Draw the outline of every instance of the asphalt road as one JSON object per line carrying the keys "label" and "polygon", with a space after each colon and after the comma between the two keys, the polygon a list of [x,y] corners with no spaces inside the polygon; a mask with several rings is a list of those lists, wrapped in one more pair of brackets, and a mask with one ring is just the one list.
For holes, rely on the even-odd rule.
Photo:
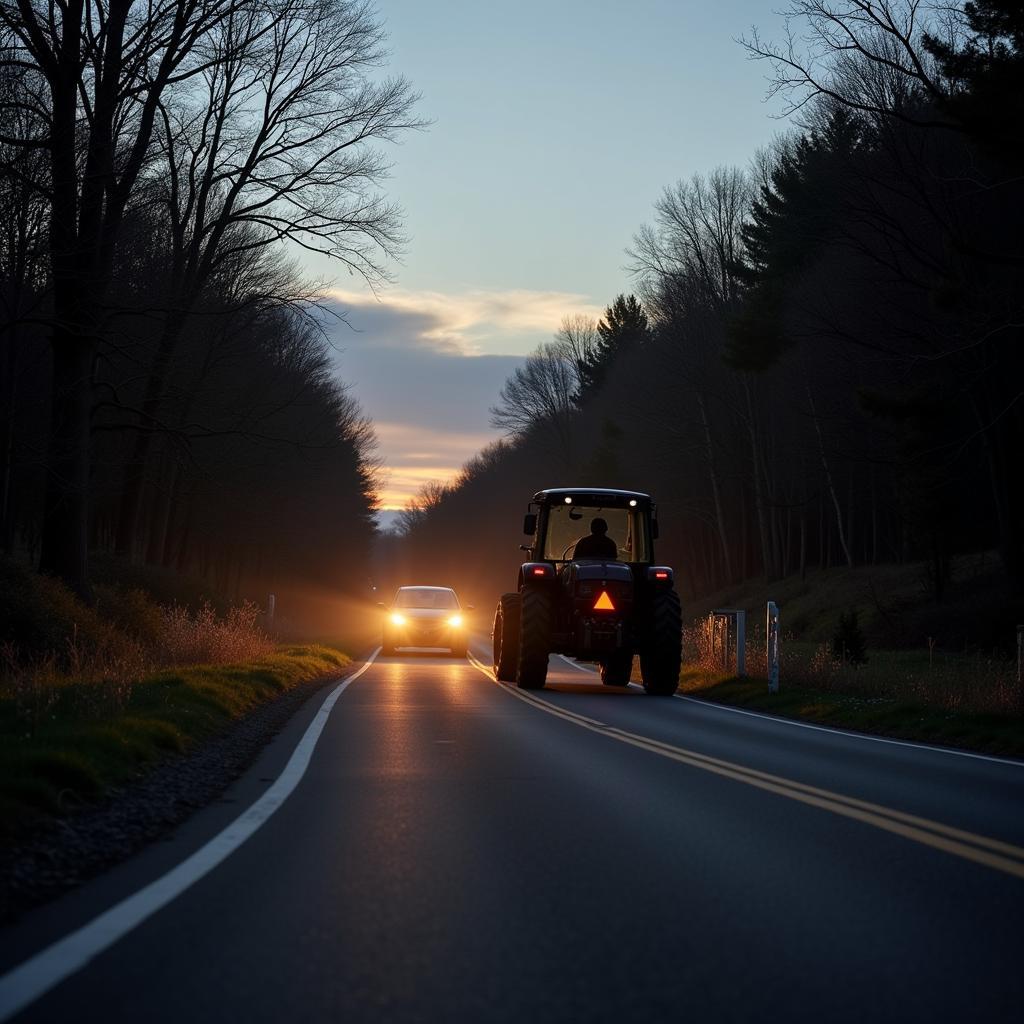
{"label": "asphalt road", "polygon": [[[804,727],[688,701],[601,688],[593,674],[555,658],[548,690],[525,697],[496,684],[478,664],[435,656],[380,658],[337,697],[311,758],[290,797],[219,865],[22,1010],[18,1021],[261,1022],[743,1020],[1018,1020],[1024,994],[1024,766]],[[285,766],[323,701],[317,696],[222,802],[140,856],[0,935],[0,971],[8,971],[170,870],[286,777]],[[0,978],[0,1007],[15,976]]]}

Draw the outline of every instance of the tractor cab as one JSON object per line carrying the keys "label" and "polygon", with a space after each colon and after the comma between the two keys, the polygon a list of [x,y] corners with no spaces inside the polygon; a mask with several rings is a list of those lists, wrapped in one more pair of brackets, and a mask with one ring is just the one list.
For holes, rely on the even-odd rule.
{"label": "tractor cab", "polygon": [[[556,567],[575,561],[577,544],[583,549],[579,557],[643,566],[653,562],[653,543],[657,536],[657,520],[650,496],[639,492],[596,488],[560,488],[540,491],[534,495],[524,520],[524,532],[534,538],[528,548],[535,560],[551,562]],[[614,546],[614,554],[593,555],[585,550],[589,538],[597,536],[592,528],[596,520],[604,525],[600,534],[607,538],[609,553]]]}

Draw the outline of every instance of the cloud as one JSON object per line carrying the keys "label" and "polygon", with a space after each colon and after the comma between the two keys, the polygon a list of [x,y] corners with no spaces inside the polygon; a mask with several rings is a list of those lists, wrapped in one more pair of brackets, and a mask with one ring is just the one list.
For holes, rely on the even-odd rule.
{"label": "cloud", "polygon": [[402,509],[424,484],[431,482],[447,483],[453,479],[468,460],[497,436],[493,431],[470,433],[433,428],[420,424],[376,421],[375,427],[386,466],[379,497],[382,509]]}
{"label": "cloud", "polygon": [[454,293],[390,290],[379,296],[340,290],[331,293],[330,300],[347,321],[327,320],[338,372],[373,421],[380,443],[378,454],[385,468],[380,497],[384,509],[402,508],[423,484],[432,481],[449,482],[475,453],[501,435],[490,427],[490,407],[495,404],[504,381],[539,342],[549,340],[565,315],[577,313],[600,315],[584,295],[516,289]]}
{"label": "cloud", "polygon": [[504,290],[477,290],[458,293],[388,290],[376,298],[368,294],[337,289],[328,296],[344,311],[351,324],[359,330],[379,329],[389,324],[393,330],[380,332],[378,342],[383,345],[424,347],[443,352],[468,356],[487,354],[524,354],[556,331],[564,317],[571,314],[601,315],[602,310],[591,303],[587,296],[574,293],[520,289]]}

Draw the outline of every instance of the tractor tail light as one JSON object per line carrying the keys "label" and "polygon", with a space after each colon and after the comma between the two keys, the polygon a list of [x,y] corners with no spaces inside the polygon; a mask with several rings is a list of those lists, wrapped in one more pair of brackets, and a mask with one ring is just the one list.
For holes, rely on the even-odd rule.
{"label": "tractor tail light", "polygon": [[668,567],[652,567],[648,569],[648,579],[654,582],[667,583],[673,579],[673,570]]}
{"label": "tractor tail light", "polygon": [[523,567],[523,574],[526,579],[549,579],[554,578],[554,567],[547,563],[526,563]]}

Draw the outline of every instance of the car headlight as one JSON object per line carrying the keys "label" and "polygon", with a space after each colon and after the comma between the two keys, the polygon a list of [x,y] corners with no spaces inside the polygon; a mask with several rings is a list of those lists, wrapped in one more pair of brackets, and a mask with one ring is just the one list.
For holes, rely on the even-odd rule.
{"label": "car headlight", "polygon": [[406,624],[406,618],[399,613],[395,612],[391,614],[390,619],[393,624],[397,626],[402,626]]}
{"label": "car headlight", "polygon": [[456,614],[447,619],[447,624],[452,627],[461,627],[463,623],[462,615]]}

